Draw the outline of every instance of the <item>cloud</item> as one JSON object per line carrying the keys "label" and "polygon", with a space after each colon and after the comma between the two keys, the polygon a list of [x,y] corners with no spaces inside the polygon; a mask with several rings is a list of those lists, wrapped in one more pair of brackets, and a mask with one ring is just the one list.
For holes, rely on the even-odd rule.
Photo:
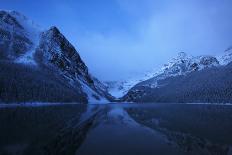
{"label": "cloud", "polygon": [[[178,0],[171,3],[164,3],[153,1],[153,3],[149,0],[144,3],[143,9],[139,8],[141,1],[123,0],[118,0],[120,8],[124,11],[125,14],[131,14],[131,19],[127,19],[134,23],[130,31],[119,30],[102,33],[96,32],[86,32],[81,38],[78,45],[83,53],[81,53],[95,75],[96,75],[102,79],[116,79],[125,78],[136,73],[140,73],[157,68],[182,51],[186,52],[192,55],[210,54],[214,55],[218,54],[231,44],[231,36],[232,32],[230,28],[232,26],[231,17],[231,12],[227,2],[222,3],[218,1],[218,3],[204,3],[200,1],[191,1],[185,2]],[[139,15],[136,19],[134,17],[136,10]],[[155,6],[155,10],[151,7],[146,7],[148,5]],[[147,8],[151,9],[146,12]],[[141,14],[140,13],[145,11],[145,13]]]}

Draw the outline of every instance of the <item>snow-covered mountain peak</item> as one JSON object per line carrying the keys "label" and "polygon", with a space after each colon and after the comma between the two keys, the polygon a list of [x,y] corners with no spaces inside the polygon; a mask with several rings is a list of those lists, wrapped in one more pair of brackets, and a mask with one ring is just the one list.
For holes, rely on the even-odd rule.
{"label": "snow-covered mountain peak", "polygon": [[29,36],[31,33],[33,34],[41,32],[44,30],[42,27],[37,24],[32,20],[28,18],[22,14],[16,11],[4,10],[0,10],[0,21],[2,21],[1,25],[3,23],[13,26],[14,29],[24,29],[28,34]]}
{"label": "snow-covered mountain peak", "polygon": [[23,27],[15,17],[11,15],[10,11],[0,10],[0,21],[1,27],[13,27],[19,29],[24,29]]}
{"label": "snow-covered mountain peak", "polygon": [[162,73],[173,76],[180,75],[194,71],[200,70],[205,68],[219,65],[219,63],[217,59],[215,57],[211,56],[203,56],[205,55],[195,57],[187,55],[186,53],[180,52],[177,57],[173,59],[166,65],[164,65],[159,73]]}
{"label": "snow-covered mountain peak", "polygon": [[53,26],[49,28],[49,30],[45,31],[52,36],[61,35],[61,34],[59,30],[56,26]]}
{"label": "snow-covered mountain peak", "polygon": [[28,21],[31,19],[29,19],[24,15],[16,11],[8,10],[7,12],[18,19],[20,19],[22,21]]}
{"label": "snow-covered mountain peak", "polygon": [[224,51],[227,52],[231,53],[232,51],[232,46],[231,46]]}
{"label": "snow-covered mountain peak", "polygon": [[28,30],[32,29],[33,30],[32,32],[36,31],[39,32],[43,31],[44,29],[39,25],[32,20],[20,13],[16,11],[8,11],[8,12],[11,16],[15,17],[20,24],[22,24],[23,27]]}
{"label": "snow-covered mountain peak", "polygon": [[208,67],[215,66],[219,65],[219,62],[216,57],[211,56],[207,55],[203,55],[205,56],[198,56],[194,58],[193,57],[193,62],[194,60],[196,64],[197,63],[201,65],[201,66]]}
{"label": "snow-covered mountain peak", "polygon": [[188,54],[184,52],[179,52],[177,55],[177,57],[173,59],[180,60],[184,60],[189,59],[190,55],[189,57]]}
{"label": "snow-covered mountain peak", "polygon": [[232,63],[232,46],[228,48],[224,51],[223,55],[219,56],[218,58],[220,62],[221,65],[226,65],[230,63],[231,61]]}
{"label": "snow-covered mountain peak", "polygon": [[158,80],[181,75],[184,75],[194,71],[202,70],[202,69],[219,65],[219,64],[218,60],[214,57],[210,56],[200,56],[194,57],[185,53],[186,52],[179,52],[176,57],[170,60],[167,64],[163,65],[160,70],[156,71],[155,70],[148,72],[142,76],[141,76],[137,78],[131,78],[127,80],[114,82],[106,82],[107,87],[108,85],[108,90],[113,96],[117,97],[121,97],[126,94],[129,90],[139,83],[154,78],[153,83],[153,84],[146,85],[146,83],[144,86],[154,87],[158,87],[157,82]]}
{"label": "snow-covered mountain peak", "polygon": [[[13,60],[18,63],[27,63],[31,64],[36,65],[36,62],[34,60],[34,55],[37,45],[38,47],[41,31],[42,33],[42,28],[36,24],[34,22],[18,12],[14,11],[9,11],[1,10],[0,13],[0,36],[2,39],[0,42],[1,45],[0,48],[3,52],[4,50],[3,57],[7,57],[9,59]],[[4,46],[6,43],[11,42],[11,46]]]}
{"label": "snow-covered mountain peak", "polygon": [[181,52],[176,55],[178,56],[174,58],[166,64],[165,63],[159,72],[160,73],[170,70],[170,68],[172,68],[176,66],[178,66],[190,61],[192,58],[193,57],[189,56],[184,52]]}

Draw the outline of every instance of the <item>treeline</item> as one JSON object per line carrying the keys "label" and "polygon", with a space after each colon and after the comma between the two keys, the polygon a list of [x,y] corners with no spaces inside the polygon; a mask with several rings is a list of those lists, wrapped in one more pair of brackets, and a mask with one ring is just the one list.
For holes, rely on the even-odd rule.
{"label": "treeline", "polygon": [[10,103],[15,102],[15,103],[22,102],[77,102],[86,103],[87,101],[86,96],[82,93],[80,89],[75,89],[65,82],[61,77],[57,76],[51,71],[31,66],[32,67],[21,64],[17,64],[5,61],[0,61],[0,102],[6,103]]}
{"label": "treeline", "polygon": [[128,101],[143,102],[161,102],[184,103],[201,103],[199,102],[208,103],[227,103],[232,102],[232,64],[225,66],[217,67],[191,73],[185,76],[181,76],[168,78],[164,80],[159,81],[160,88],[153,88],[155,89],[140,86],[129,92],[123,99]]}

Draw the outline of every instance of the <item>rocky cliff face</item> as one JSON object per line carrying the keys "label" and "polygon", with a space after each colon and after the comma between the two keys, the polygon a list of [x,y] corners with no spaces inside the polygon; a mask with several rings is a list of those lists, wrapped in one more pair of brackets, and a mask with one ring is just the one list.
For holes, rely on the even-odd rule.
{"label": "rocky cliff face", "polygon": [[61,75],[71,82],[76,82],[74,81],[80,80],[84,81],[89,84],[93,84],[93,81],[90,76],[88,72],[88,68],[87,67],[81,59],[79,55],[75,49],[68,41],[60,32],[56,27],[53,27],[47,31],[45,31],[41,34],[41,38],[39,44],[39,45],[36,49],[35,55],[36,61],[40,66],[49,68],[50,69],[54,70]]}
{"label": "rocky cliff face", "polygon": [[33,66],[38,69],[51,72],[57,77],[59,77],[69,85],[70,87],[80,93],[76,94],[84,94],[84,97],[90,102],[98,103],[102,102],[106,102],[114,98],[104,89],[103,84],[89,73],[87,67],[76,50],[66,38],[62,34],[56,27],[52,27],[48,30],[43,30],[39,28],[36,24],[24,16],[17,12],[11,11],[0,11],[0,60],[9,61],[13,63],[23,64],[29,66]]}
{"label": "rocky cliff face", "polygon": [[36,56],[38,64],[51,68],[59,73],[68,80],[71,85],[80,85],[83,89],[83,90],[87,95],[89,99],[96,99],[93,102],[103,101],[106,102],[106,99],[113,99],[103,87],[102,83],[90,74],[87,67],[76,50],[64,36],[60,32],[57,27],[53,27],[48,30],[49,31],[45,31],[41,34],[41,38],[39,44],[36,50]]}

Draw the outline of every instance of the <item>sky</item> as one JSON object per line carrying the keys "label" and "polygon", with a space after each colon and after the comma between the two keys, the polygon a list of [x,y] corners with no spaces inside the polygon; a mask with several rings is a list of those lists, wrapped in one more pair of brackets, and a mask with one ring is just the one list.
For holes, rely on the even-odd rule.
{"label": "sky", "polygon": [[57,26],[66,37],[75,47],[89,68],[90,72],[99,79],[105,81],[121,80],[144,74],[146,72],[159,69],[164,64],[174,57],[180,52],[185,52],[193,56],[202,55],[221,55],[225,49],[232,45],[232,0],[127,0],[40,0],[36,1],[28,0],[1,0],[0,7],[2,9],[19,11],[20,12],[37,23],[43,28],[48,29],[52,26]]}

